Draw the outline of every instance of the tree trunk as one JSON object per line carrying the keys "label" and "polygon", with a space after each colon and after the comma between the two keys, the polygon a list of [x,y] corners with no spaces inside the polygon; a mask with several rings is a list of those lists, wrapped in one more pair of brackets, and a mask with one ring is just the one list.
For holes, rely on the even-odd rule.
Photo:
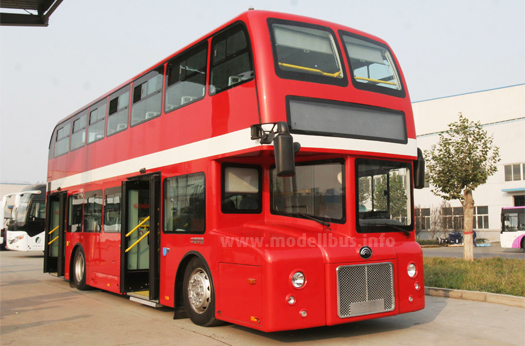
{"label": "tree trunk", "polygon": [[468,261],[474,261],[473,229],[474,202],[473,198],[472,191],[468,189],[465,189],[464,194],[464,199],[463,203],[464,211],[464,248],[464,259]]}

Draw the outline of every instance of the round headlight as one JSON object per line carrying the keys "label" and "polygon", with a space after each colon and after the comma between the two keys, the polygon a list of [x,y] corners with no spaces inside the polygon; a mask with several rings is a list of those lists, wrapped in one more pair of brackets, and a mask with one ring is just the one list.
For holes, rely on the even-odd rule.
{"label": "round headlight", "polygon": [[292,277],[292,285],[296,288],[302,288],[306,282],[304,274],[301,272],[295,272]]}
{"label": "round headlight", "polygon": [[417,269],[415,264],[414,263],[410,263],[408,266],[407,270],[408,276],[412,278],[416,276],[417,272]]}

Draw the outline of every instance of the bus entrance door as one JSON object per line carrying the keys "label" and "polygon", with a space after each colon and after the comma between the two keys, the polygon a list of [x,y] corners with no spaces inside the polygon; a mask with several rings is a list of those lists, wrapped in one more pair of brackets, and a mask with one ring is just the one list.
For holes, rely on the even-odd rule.
{"label": "bus entrance door", "polygon": [[160,197],[160,174],[150,174],[128,179],[123,184],[123,229],[121,241],[121,292],[127,294],[131,300],[152,306],[158,306],[159,292],[159,285],[160,227],[159,223]]}
{"label": "bus entrance door", "polygon": [[44,272],[51,273],[55,273],[60,277],[64,277],[65,263],[65,240],[66,218],[66,208],[67,192],[63,191],[48,196],[47,211],[45,234],[44,268]]}

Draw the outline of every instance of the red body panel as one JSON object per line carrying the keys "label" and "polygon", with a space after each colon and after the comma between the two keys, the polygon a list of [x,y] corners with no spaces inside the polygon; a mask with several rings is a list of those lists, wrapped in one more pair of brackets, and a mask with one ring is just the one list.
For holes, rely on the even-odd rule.
{"label": "red body panel", "polygon": [[[338,324],[414,311],[424,308],[423,268],[421,247],[415,242],[414,231],[408,239],[403,233],[360,234],[356,232],[355,157],[380,158],[410,162],[416,159],[416,151],[401,154],[374,152],[361,148],[338,149],[322,147],[303,147],[296,157],[297,162],[332,158],[345,159],[346,221],[342,224],[332,223],[329,230],[310,220],[270,214],[270,169],[274,162],[272,145],[239,146],[227,136],[245,131],[248,138],[250,125],[287,121],[286,96],[298,96],[375,106],[405,112],[408,141],[413,141],[416,137],[411,105],[403,75],[399,71],[406,97],[396,97],[357,89],[350,83],[345,87],[285,79],[276,76],[267,21],[268,17],[307,22],[329,27],[336,33],[340,30],[351,31],[385,44],[382,40],[358,31],[331,23],[296,16],[260,11],[248,11],[221,27],[218,32],[237,22],[243,22],[250,36],[256,78],[211,97],[207,92],[203,99],[139,125],[50,160],[48,170],[48,181],[52,186],[48,194],[67,189],[68,195],[120,186],[127,178],[138,175],[143,167],[149,172],[159,172],[162,183],[165,178],[204,171],[206,182],[206,230],[204,234],[181,234],[160,232],[159,303],[173,308],[181,298],[176,288],[188,256],[199,254],[209,267],[215,289],[215,318],[266,331],[272,331]],[[343,265],[356,265],[369,263],[392,263],[396,307],[392,311],[343,319],[338,316],[337,278],[336,269]],[[99,233],[66,233],[65,256],[65,279],[69,280],[73,251],[80,245],[87,256],[86,284],[121,294],[121,233]],[[262,171],[263,212],[257,214],[224,214],[221,210],[221,163],[233,163],[259,165]],[[293,288],[290,276],[297,271],[305,272],[306,284],[301,289]],[[373,256],[366,261],[357,252],[364,244],[373,248]],[[408,278],[407,267],[413,262],[419,270],[415,278]],[[161,183],[160,225],[163,225],[164,190]],[[196,159],[187,160],[180,157],[193,149]],[[223,152],[215,151],[217,144],[231,149]],[[211,43],[213,33],[201,39]],[[345,74],[350,77],[349,66],[345,62]],[[175,54],[152,68],[164,65]],[[289,304],[289,296],[294,296],[295,303]],[[134,78],[113,90],[133,82]],[[52,138],[50,150],[54,150]],[[169,151],[181,147],[181,151]]]}

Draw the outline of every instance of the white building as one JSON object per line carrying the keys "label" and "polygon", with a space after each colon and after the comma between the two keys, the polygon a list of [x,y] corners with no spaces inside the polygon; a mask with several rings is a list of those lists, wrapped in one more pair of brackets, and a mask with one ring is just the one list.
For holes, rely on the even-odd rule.
{"label": "white building", "polygon": [[[499,241],[499,232],[501,228],[500,213],[502,207],[525,205],[525,84],[413,103],[418,146],[423,150],[428,150],[439,141],[439,133],[447,130],[449,124],[458,120],[460,114],[472,121],[479,121],[488,134],[493,136],[495,145],[499,147],[501,160],[498,164],[498,172],[489,178],[486,184],[477,188],[473,193],[476,208],[474,226],[478,238],[486,238],[492,241]],[[415,191],[416,220],[419,214],[418,223],[423,231],[420,235],[420,239],[432,239],[445,234],[435,233],[435,229],[451,230],[455,228],[462,229],[463,214],[460,200],[451,201],[443,210],[445,201],[433,194],[429,188]],[[442,224],[435,228],[438,218]],[[439,209],[443,215],[437,218]]]}

